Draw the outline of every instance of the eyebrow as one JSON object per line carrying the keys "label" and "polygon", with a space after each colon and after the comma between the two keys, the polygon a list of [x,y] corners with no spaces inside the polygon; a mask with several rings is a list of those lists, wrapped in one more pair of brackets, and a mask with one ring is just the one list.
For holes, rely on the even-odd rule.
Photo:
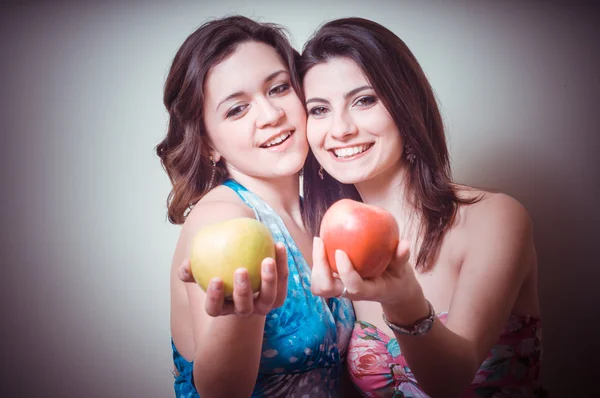
{"label": "eyebrow", "polygon": [[[230,100],[241,96],[244,95],[244,91],[239,91],[229,95],[221,101],[219,103],[216,108],[216,110],[224,103]],[[285,70],[280,70],[270,74],[264,79],[263,84],[269,83],[269,82],[273,80],[278,76],[283,73],[287,74],[289,73]]]}
{"label": "eyebrow", "polygon": [[[343,96],[346,101],[349,97],[351,97],[360,92],[365,90],[372,89],[372,87],[368,85],[366,85],[354,89],[348,92]],[[329,104],[329,101],[323,98],[315,97],[308,99],[306,102],[307,105],[312,102],[326,103]]]}

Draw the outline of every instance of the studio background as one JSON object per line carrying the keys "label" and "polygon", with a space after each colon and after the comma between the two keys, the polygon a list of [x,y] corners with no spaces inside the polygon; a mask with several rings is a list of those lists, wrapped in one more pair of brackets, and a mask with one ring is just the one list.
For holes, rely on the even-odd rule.
{"label": "studio background", "polygon": [[93,397],[173,397],[169,320],[169,267],[180,228],[167,223],[165,201],[171,186],[153,149],[166,132],[167,115],[162,105],[162,89],[171,60],[186,37],[207,19],[237,13],[287,26],[297,50],[324,20],[355,15],[375,20],[394,31],[408,44],[426,72],[439,100],[446,124],[455,180],[495,188],[510,194],[526,206],[533,220],[540,272],[540,294],[544,324],[543,382],[553,397],[584,397],[599,391],[595,373],[600,327],[596,317],[600,301],[598,247],[600,87],[599,12],[592,2],[494,1],[306,1],[292,3],[282,1],[96,2],[92,1],[4,2],[0,5],[1,148],[2,204],[2,284],[0,290],[2,313],[2,396]]}

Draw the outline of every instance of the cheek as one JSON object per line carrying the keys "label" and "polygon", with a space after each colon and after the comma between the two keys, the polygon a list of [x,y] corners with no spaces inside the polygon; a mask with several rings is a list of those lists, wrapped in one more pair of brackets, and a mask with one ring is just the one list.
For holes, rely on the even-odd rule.
{"label": "cheek", "polygon": [[379,112],[374,112],[367,118],[363,120],[366,130],[379,137],[380,138],[385,140],[387,149],[396,150],[402,146],[402,140],[398,128],[389,114],[382,108]]}
{"label": "cheek", "polygon": [[314,151],[320,148],[324,141],[325,136],[324,131],[325,133],[323,122],[312,118],[308,118],[307,123],[307,137],[309,144]]}
{"label": "cheek", "polygon": [[251,125],[243,120],[239,120],[232,123],[222,124],[212,130],[209,136],[214,147],[224,158],[234,158],[251,149],[253,145],[251,130]]}
{"label": "cheek", "polygon": [[284,98],[284,102],[282,105],[288,117],[293,119],[294,123],[299,124],[306,124],[306,113],[305,108],[299,98],[295,95],[290,95]]}
{"label": "cheek", "polygon": [[399,153],[402,151],[403,143],[398,129],[394,123],[390,123],[386,131],[387,136],[388,135],[389,139],[387,140],[390,144],[390,150]]}
{"label": "cheek", "polygon": [[360,118],[360,122],[356,122],[363,124],[364,127],[376,134],[381,135],[385,135],[391,129],[395,126],[392,119],[382,106],[378,106],[362,114]]}

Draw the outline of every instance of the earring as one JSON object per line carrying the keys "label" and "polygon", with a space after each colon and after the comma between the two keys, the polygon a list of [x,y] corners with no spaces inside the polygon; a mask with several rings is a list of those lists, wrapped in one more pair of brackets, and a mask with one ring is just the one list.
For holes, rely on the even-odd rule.
{"label": "earring", "polygon": [[413,151],[410,145],[406,144],[405,143],[404,147],[407,160],[412,164],[415,162],[416,156]]}
{"label": "earring", "polygon": [[216,167],[217,163],[214,159],[212,155],[210,156],[210,160],[212,163],[212,167],[213,165],[211,177],[209,184],[208,190],[212,189],[213,186],[216,173]]}
{"label": "earring", "polygon": [[325,179],[324,178],[324,170],[322,166],[321,165],[318,171],[318,174],[321,180]]}

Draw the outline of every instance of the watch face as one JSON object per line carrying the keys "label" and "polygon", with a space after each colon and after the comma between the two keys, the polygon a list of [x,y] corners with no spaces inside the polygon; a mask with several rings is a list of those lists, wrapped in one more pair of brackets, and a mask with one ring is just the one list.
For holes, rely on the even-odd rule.
{"label": "watch face", "polygon": [[417,334],[419,335],[423,335],[427,333],[431,328],[433,324],[433,321],[429,319],[426,319],[420,323],[417,330]]}

